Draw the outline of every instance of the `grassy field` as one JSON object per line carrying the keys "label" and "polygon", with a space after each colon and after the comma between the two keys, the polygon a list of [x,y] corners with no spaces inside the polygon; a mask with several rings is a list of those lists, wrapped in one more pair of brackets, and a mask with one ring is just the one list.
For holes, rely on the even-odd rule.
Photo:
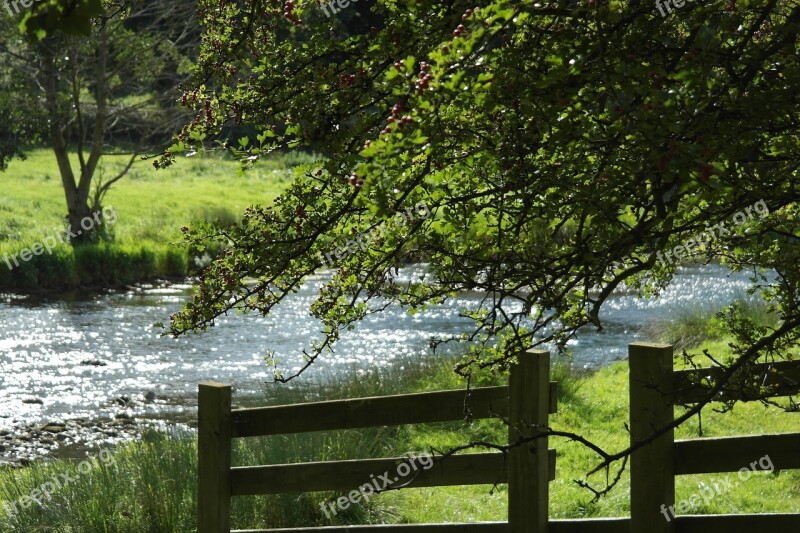
{"label": "grassy field", "polygon": [[[57,493],[52,501],[21,511],[15,523],[0,515],[0,531],[38,531],[181,532],[194,530],[196,491],[196,441],[190,437],[178,438],[152,433],[141,442],[119,447],[115,452],[117,466],[77,476],[75,484]],[[319,505],[342,495],[331,493],[292,494],[275,497],[234,498],[233,519],[234,528],[325,525],[363,523],[407,523],[498,520],[506,519],[507,489],[502,484],[494,489],[488,486],[411,489],[385,493],[326,518]],[[409,451],[442,450],[477,438],[504,443],[506,428],[500,421],[489,421],[332,432],[240,440],[234,454],[234,465],[259,464],[401,455]],[[624,424],[628,418],[627,363],[620,363],[579,378],[560,365],[554,366],[554,377],[560,384],[559,413],[551,418],[553,427],[581,433],[609,450],[623,449],[628,439]],[[381,372],[354,373],[324,387],[274,388],[259,404],[272,404],[463,387],[446,363],[417,363]],[[593,504],[591,493],[575,484],[599,459],[584,446],[553,438],[550,445],[558,450],[557,479],[551,483],[550,517],[555,518],[629,515],[629,480],[626,473],[611,493]],[[800,471],[775,472],[759,473],[694,509],[693,513],[800,512]],[[734,411],[723,415],[706,408],[702,414],[703,437],[800,431],[800,413],[790,413],[756,404],[739,404]],[[75,472],[75,463],[57,461],[18,471],[0,471],[0,500],[14,500],[63,472]],[[738,480],[736,473],[678,477],[676,500],[687,500],[705,486]],[[677,431],[676,438],[698,437],[699,424],[696,418]],[[596,486],[601,486],[605,476],[597,474],[589,480]],[[721,347],[719,340],[701,347]],[[499,378],[482,384],[503,382]]]}
{"label": "grassy field", "polygon": [[[292,167],[312,160],[311,156],[300,154],[280,155],[263,163],[256,169],[242,173],[236,161],[209,157],[181,158],[171,168],[156,171],[150,161],[137,161],[127,176],[113,186],[103,202],[104,207],[113,209],[118,220],[109,230],[112,240],[107,244],[90,247],[75,254],[70,246],[59,244],[51,255],[43,254],[10,269],[2,258],[42,241],[64,227],[66,205],[60,177],[52,153],[46,150],[35,150],[24,161],[14,160],[0,178],[5,183],[0,198],[0,288],[28,290],[70,288],[82,285],[127,283],[157,276],[181,276],[186,274],[192,265],[186,250],[180,244],[180,227],[206,221],[236,222],[247,205],[268,204],[289,182]],[[123,157],[104,157],[98,171],[97,178],[110,179],[127,159]]]}

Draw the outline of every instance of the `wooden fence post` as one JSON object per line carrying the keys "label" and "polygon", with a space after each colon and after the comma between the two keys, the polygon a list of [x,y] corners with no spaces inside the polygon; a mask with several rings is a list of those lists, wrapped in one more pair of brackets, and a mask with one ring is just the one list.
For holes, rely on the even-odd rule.
{"label": "wooden fence post", "polygon": [[199,388],[198,411],[198,509],[197,516],[199,533],[230,533],[230,508],[231,500],[230,479],[232,436],[231,409],[231,386],[217,383],[200,383]]}
{"label": "wooden fence post", "polygon": [[[541,437],[510,449],[508,461],[509,466],[508,481],[508,520],[510,533],[546,533],[548,522],[548,499],[549,467],[548,438]],[[518,363],[511,367],[509,386],[509,444],[521,438],[531,438],[540,430],[532,426],[547,427],[550,395],[549,375],[550,361],[549,351],[532,350],[518,356]]]}
{"label": "wooden fence post", "polygon": [[[674,531],[674,518],[670,508],[674,509],[675,498],[674,447],[674,432],[672,430],[632,453],[630,463],[631,486],[630,491],[631,511],[630,532],[635,533],[670,533]],[[671,345],[640,343],[629,344],[630,430],[632,443],[648,438],[654,430],[672,422],[674,418],[674,409],[671,399],[673,380],[673,349]]]}

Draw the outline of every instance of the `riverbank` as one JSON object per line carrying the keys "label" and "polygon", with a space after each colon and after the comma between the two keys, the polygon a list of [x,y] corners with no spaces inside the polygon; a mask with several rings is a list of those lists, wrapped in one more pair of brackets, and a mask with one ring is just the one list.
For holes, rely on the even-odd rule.
{"label": "riverbank", "polygon": [[[195,530],[196,487],[196,440],[192,436],[147,432],[141,441],[112,448],[115,467],[93,470],[77,477],[74,484],[52,495],[53,499],[20,511],[13,520],[0,514],[0,528],[4,531],[148,531],[170,533]],[[326,518],[319,505],[342,495],[333,493],[235,498],[233,506],[234,528],[341,524],[505,520],[506,498],[505,487],[476,486],[417,489],[385,493],[349,507],[346,511]],[[506,428],[500,421],[488,420],[468,424],[460,423],[296,435],[235,441],[234,464],[261,464],[398,455],[409,451],[442,450],[476,438],[504,443]],[[610,451],[624,447],[628,438],[624,425],[628,417],[627,364],[623,361],[590,374],[576,374],[561,366],[554,368],[554,379],[559,380],[559,412],[551,418],[554,428],[582,433]],[[319,386],[276,387],[269,390],[260,404],[282,404],[313,400],[464,387],[447,364],[404,363],[396,367],[350,374]],[[558,450],[557,477],[551,484],[551,518],[606,516],[625,516],[629,511],[629,483],[626,473],[611,494],[592,504],[592,494],[576,484],[599,458],[579,444],[553,439],[551,445]],[[692,511],[698,513],[800,512],[800,471],[773,472],[758,474]],[[702,414],[703,437],[798,431],[800,413],[788,413],[756,404],[741,404],[732,412],[723,415],[708,409]],[[54,461],[19,470],[0,469],[0,500],[15,501],[53,477],[76,470],[76,461]],[[679,477],[676,495],[678,500],[687,499],[703,485],[736,478],[736,473]],[[677,431],[676,438],[696,438],[700,430],[695,418]],[[479,385],[501,384],[503,379],[485,379]],[[602,473],[589,479],[598,486],[604,479]]]}
{"label": "riverbank", "polygon": [[[60,177],[52,153],[46,150],[33,150],[25,161],[13,160],[4,174],[5,186],[0,199],[0,290],[33,293],[79,289],[114,288],[157,278],[179,280],[209,261],[213,252],[189,250],[182,244],[180,228],[209,222],[236,223],[247,206],[270,203],[290,181],[292,167],[314,160],[312,156],[301,154],[277,155],[265,161],[256,169],[242,173],[238,162],[222,158],[206,157],[182,158],[172,167],[156,171],[150,161],[137,161],[126,176],[113,186],[103,201],[104,213],[113,213],[113,222],[99,228],[108,241],[75,249],[57,237],[63,232],[66,209]],[[116,174],[125,164],[127,157],[105,156],[101,162],[98,179]]]}

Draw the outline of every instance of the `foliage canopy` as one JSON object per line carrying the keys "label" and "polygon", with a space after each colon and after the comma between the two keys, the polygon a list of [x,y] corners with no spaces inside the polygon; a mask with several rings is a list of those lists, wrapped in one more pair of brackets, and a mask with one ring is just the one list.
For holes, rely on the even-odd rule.
{"label": "foliage canopy", "polygon": [[[190,241],[222,240],[229,249],[201,275],[195,299],[171,321],[173,335],[210,326],[216,317],[236,308],[266,314],[322,266],[327,253],[336,258],[332,275],[309,310],[322,324],[324,335],[308,347],[308,364],[334,344],[341,332],[393,301],[417,310],[467,290],[485,293],[485,306],[465,311],[474,321],[474,330],[462,336],[472,350],[459,369],[502,368],[520,350],[554,340],[562,346],[583,325],[602,327],[602,305],[615,291],[634,290],[650,296],[668,284],[680,261],[659,260],[703,231],[724,224],[728,230],[678,253],[683,261],[720,261],[735,269],[752,269],[754,291],[759,288],[781,318],[778,327],[756,326],[732,309],[725,317],[740,364],[778,356],[797,342],[800,322],[798,167],[800,163],[799,50],[800,6],[791,1],[715,0],[691,3],[663,18],[650,2],[491,0],[477,2],[394,0],[355,3],[328,18],[314,2],[251,1],[240,3],[203,0],[199,12],[206,29],[195,83],[183,98],[198,114],[159,164],[170,164],[174,153],[202,145],[212,135],[227,134],[228,148],[250,164],[278,147],[310,147],[326,154],[317,167],[305,168],[274,206],[249,208],[240,227],[187,229]],[[391,223],[399,212],[424,203],[433,215],[382,232],[367,245],[341,249],[350,240]],[[427,274],[416,283],[399,282],[396,268],[409,261],[424,261]],[[739,225],[735,218],[755,204],[764,208]]]}

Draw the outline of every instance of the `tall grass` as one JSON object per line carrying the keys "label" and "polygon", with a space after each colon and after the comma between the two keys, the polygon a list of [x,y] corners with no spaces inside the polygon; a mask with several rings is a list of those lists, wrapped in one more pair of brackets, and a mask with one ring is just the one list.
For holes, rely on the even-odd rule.
{"label": "tall grass", "polygon": [[55,492],[50,500],[43,498],[41,505],[33,504],[26,508],[19,507],[19,514],[11,519],[0,510],[0,530],[12,532],[99,532],[112,531],[128,533],[182,531],[192,531],[195,518],[193,507],[196,497],[196,445],[194,439],[176,438],[157,433],[147,433],[141,441],[131,446],[122,446],[112,450],[113,460],[83,475],[78,469],[78,462],[65,460],[34,464],[24,469],[0,472],[0,500],[15,501],[46,483],[64,479],[63,474],[74,480]]}

